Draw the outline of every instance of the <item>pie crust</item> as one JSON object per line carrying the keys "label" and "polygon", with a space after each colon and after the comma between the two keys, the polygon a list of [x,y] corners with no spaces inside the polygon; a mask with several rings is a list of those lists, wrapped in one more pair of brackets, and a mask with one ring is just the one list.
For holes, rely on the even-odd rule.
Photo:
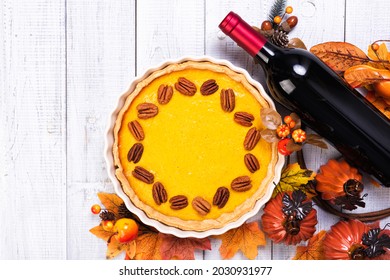
{"label": "pie crust", "polygon": [[[260,109],[271,107],[256,87],[252,85],[242,73],[234,71],[225,65],[204,61],[187,61],[179,63],[174,63],[153,72],[137,84],[135,88],[127,97],[123,106],[118,113],[113,132],[114,136],[113,152],[116,176],[124,192],[135,207],[143,211],[149,218],[182,230],[202,232],[212,229],[218,229],[237,220],[253,209],[257,201],[264,196],[268,188],[272,187],[278,156],[276,143],[269,143],[261,139],[252,151],[246,151],[243,144],[246,133],[252,126],[259,130],[265,128],[260,119]],[[158,206],[152,199],[152,184],[147,184],[135,178],[132,174],[135,166],[141,166],[155,175],[155,181],[163,182],[168,194],[168,199],[185,191],[188,198],[188,205],[185,209],[175,210],[169,207],[169,201]],[[201,85],[206,79],[202,72],[210,79],[214,79],[223,86],[230,85],[237,98],[234,112],[223,112],[219,98],[223,88],[219,88],[216,92],[209,96],[202,96],[200,92]],[[190,139],[183,136],[184,141],[192,143],[190,149],[179,149],[180,141],[175,142],[177,146],[159,152],[160,138],[155,136],[148,137],[148,132],[152,135],[153,130],[159,128],[165,125],[161,138],[176,138],[180,133],[191,131]],[[163,173],[167,170],[173,173],[173,167],[180,169],[182,155],[199,170],[203,167],[207,174],[218,174],[221,184],[216,183],[214,178],[208,182],[200,175],[193,180],[191,172],[187,167],[192,165],[186,161],[186,168],[175,174]],[[194,96],[184,96],[174,86],[178,76],[183,76],[197,85],[197,91]],[[172,86],[174,91],[172,99],[168,104],[161,105],[157,101],[156,85],[162,82]],[[144,102],[156,104],[159,109],[158,114],[148,119],[137,119],[136,106]],[[212,194],[222,185],[230,190],[229,202],[222,208],[212,205]],[[250,176],[253,185],[250,191],[239,192],[233,191],[229,183],[239,176]],[[251,127],[245,127],[233,121],[233,117],[236,111],[245,111],[248,107],[255,118]],[[144,150],[140,161],[135,164],[127,160],[127,154],[131,146],[139,142],[144,143]],[[145,129],[145,140],[138,141],[129,133],[128,122],[136,119]],[[201,215],[190,204],[196,197],[202,197],[210,203],[211,207],[209,214]],[[245,168],[244,157],[248,153],[252,153],[259,159],[261,171],[251,172]],[[220,160],[215,164],[209,159],[208,154],[214,155],[219,153],[230,155],[234,158],[239,155],[243,160],[229,162],[230,157]],[[190,126],[187,120],[193,118],[199,122],[190,130],[180,130],[180,121],[175,118],[177,111],[179,117],[186,120],[186,127]],[[229,116],[230,121],[222,125],[202,120],[202,116],[211,113],[216,117],[221,116],[221,123]],[[205,137],[205,133],[213,134],[216,130],[212,144],[197,146]],[[240,131],[240,142],[233,136],[227,142],[223,129],[231,136],[231,131]],[[173,186],[176,180],[197,185],[189,190],[184,186]],[[204,165],[199,157],[192,157],[197,152],[202,153],[207,159]],[[230,151],[230,141],[237,146],[237,150]],[[153,163],[166,160],[163,165]],[[225,140],[216,140],[219,134]],[[165,121],[167,116],[171,117],[170,122]],[[185,113],[183,108],[188,100]],[[200,119],[204,125],[199,125]],[[201,177],[201,182],[195,183]],[[149,166],[144,165],[147,161]]]}

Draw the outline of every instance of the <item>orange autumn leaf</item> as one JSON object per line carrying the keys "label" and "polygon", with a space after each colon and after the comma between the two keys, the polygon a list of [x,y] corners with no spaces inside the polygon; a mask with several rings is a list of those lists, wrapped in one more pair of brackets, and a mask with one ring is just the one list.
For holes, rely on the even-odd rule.
{"label": "orange autumn leaf", "polygon": [[100,225],[90,229],[90,232],[99,238],[103,239],[103,240],[107,241],[109,240],[112,235],[113,237],[114,232],[110,231],[106,231],[101,224]]}
{"label": "orange autumn leaf", "polygon": [[103,192],[97,194],[102,204],[105,206],[106,210],[107,210],[115,214],[116,217],[118,214],[118,209],[120,205],[124,203],[122,199],[118,196],[116,194],[106,193],[101,193]]}
{"label": "orange autumn leaf", "polygon": [[172,235],[160,234],[160,238],[162,238],[161,253],[162,259],[167,260],[173,259],[188,260],[194,260],[194,253],[196,249],[205,250],[211,250],[211,244],[209,238],[196,239],[198,238],[179,238]]}
{"label": "orange autumn leaf", "polygon": [[296,254],[293,259],[294,260],[320,260],[324,259],[323,245],[323,241],[326,234],[326,230],[322,230],[311,238],[309,240],[307,246],[297,246],[296,250]]}
{"label": "orange autumn leaf", "polygon": [[319,58],[333,70],[337,72],[343,72],[352,66],[359,65],[367,63],[368,59],[366,55],[362,50],[355,46],[349,43],[345,42],[326,42],[314,46],[309,50]]}
{"label": "orange autumn leaf", "polygon": [[262,246],[266,244],[265,236],[263,232],[260,230],[257,222],[252,222],[250,223],[246,223],[239,227],[234,229],[232,229],[221,235],[216,237],[221,239],[222,243],[219,249],[222,259],[229,259],[233,257],[240,249],[248,259],[255,259],[258,253],[258,246]]}
{"label": "orange autumn leaf", "polygon": [[345,71],[344,76],[345,80],[354,88],[361,87],[368,85],[386,80],[390,77],[390,71],[385,69],[379,69],[366,65],[358,65],[350,68]]}
{"label": "orange autumn leaf", "polygon": [[162,239],[159,233],[155,232],[147,232],[149,233],[145,233],[138,235],[138,236],[135,241],[136,241],[137,246],[136,247],[136,251],[134,257],[134,259],[139,260],[161,260],[161,255],[160,250]]}
{"label": "orange autumn leaf", "polygon": [[130,242],[124,243],[120,243],[114,235],[107,243],[106,259],[112,259],[119,255],[119,254],[123,252],[130,257],[134,257],[136,249],[136,243],[134,240]]}

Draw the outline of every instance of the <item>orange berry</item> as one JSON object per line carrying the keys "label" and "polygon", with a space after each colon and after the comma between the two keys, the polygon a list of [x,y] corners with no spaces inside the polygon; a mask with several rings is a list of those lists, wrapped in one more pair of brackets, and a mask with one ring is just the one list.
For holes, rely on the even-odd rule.
{"label": "orange berry", "polygon": [[109,231],[111,231],[112,230],[114,226],[113,222],[109,220],[106,220],[102,222],[102,226],[104,230]]}
{"label": "orange berry", "polygon": [[294,120],[291,120],[289,124],[289,126],[291,129],[295,127],[296,123]]}
{"label": "orange berry", "polygon": [[379,45],[377,43],[373,43],[371,46],[371,48],[375,51],[377,51],[379,49]]}
{"label": "orange berry", "polygon": [[129,242],[135,239],[138,233],[138,227],[137,223],[133,220],[128,218],[122,218],[118,220],[117,220],[114,227],[114,231],[117,232],[117,237],[119,242],[124,243]]}
{"label": "orange berry", "polygon": [[94,204],[91,208],[91,212],[94,214],[99,214],[101,210],[101,206],[97,204]]}
{"label": "orange berry", "polygon": [[285,10],[285,11],[287,14],[291,14],[293,11],[293,7],[291,6],[287,6]]}
{"label": "orange berry", "polygon": [[286,115],[288,116],[285,116],[283,120],[284,122],[284,123],[288,124],[292,121],[292,117],[290,115]]}
{"label": "orange berry", "polygon": [[301,129],[297,129],[292,132],[292,137],[296,143],[303,143],[306,139],[306,132]]}
{"label": "orange berry", "polygon": [[282,19],[280,16],[275,16],[274,19],[274,23],[277,24],[281,23]]}
{"label": "orange berry", "polygon": [[287,137],[290,133],[290,129],[288,125],[284,124],[277,126],[276,132],[278,136],[278,137],[283,138]]}

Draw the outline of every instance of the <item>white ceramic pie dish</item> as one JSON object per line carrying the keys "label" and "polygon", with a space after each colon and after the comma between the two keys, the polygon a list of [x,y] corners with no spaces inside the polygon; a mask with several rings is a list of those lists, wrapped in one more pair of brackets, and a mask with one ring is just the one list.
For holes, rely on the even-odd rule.
{"label": "white ceramic pie dish", "polygon": [[138,216],[141,221],[146,224],[155,228],[162,233],[171,234],[181,238],[192,237],[197,238],[201,238],[213,235],[219,235],[233,228],[238,227],[250,218],[257,214],[263,205],[270,199],[275,185],[279,182],[282,169],[284,165],[284,157],[279,155],[274,171],[274,178],[267,188],[263,197],[257,201],[253,209],[246,213],[236,220],[227,224],[223,228],[212,229],[204,231],[198,231],[182,230],[162,223],[156,220],[149,218],[144,211],[134,206],[130,199],[124,192],[118,179],[115,174],[115,167],[113,153],[114,136],[113,131],[116,120],[119,112],[123,106],[127,97],[134,89],[137,84],[152,73],[173,63],[179,63],[187,61],[206,61],[226,66],[236,72],[243,74],[249,82],[260,92],[262,96],[269,104],[271,108],[275,109],[275,105],[271,99],[266,93],[261,84],[251,78],[247,71],[233,65],[227,60],[219,60],[206,56],[201,57],[185,57],[175,60],[168,60],[156,67],[148,69],[143,75],[135,78],[131,83],[127,90],[120,95],[115,108],[110,115],[105,136],[105,142],[104,155],[107,167],[108,174],[113,184],[116,194],[122,199],[129,210],[133,213]]}

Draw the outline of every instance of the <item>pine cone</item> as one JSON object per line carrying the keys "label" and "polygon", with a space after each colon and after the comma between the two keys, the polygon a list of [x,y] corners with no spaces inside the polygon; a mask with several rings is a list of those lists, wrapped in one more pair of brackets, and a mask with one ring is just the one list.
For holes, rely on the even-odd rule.
{"label": "pine cone", "polygon": [[107,210],[103,210],[100,214],[99,217],[104,221],[108,221],[108,220],[110,221],[115,220],[115,214]]}
{"label": "pine cone", "polygon": [[129,211],[124,203],[122,203],[118,208],[118,214],[120,218],[134,218],[132,213]]}
{"label": "pine cone", "polygon": [[270,41],[274,44],[281,47],[286,48],[288,45],[289,40],[288,37],[287,33],[283,31],[275,31],[273,35],[271,36]]}

